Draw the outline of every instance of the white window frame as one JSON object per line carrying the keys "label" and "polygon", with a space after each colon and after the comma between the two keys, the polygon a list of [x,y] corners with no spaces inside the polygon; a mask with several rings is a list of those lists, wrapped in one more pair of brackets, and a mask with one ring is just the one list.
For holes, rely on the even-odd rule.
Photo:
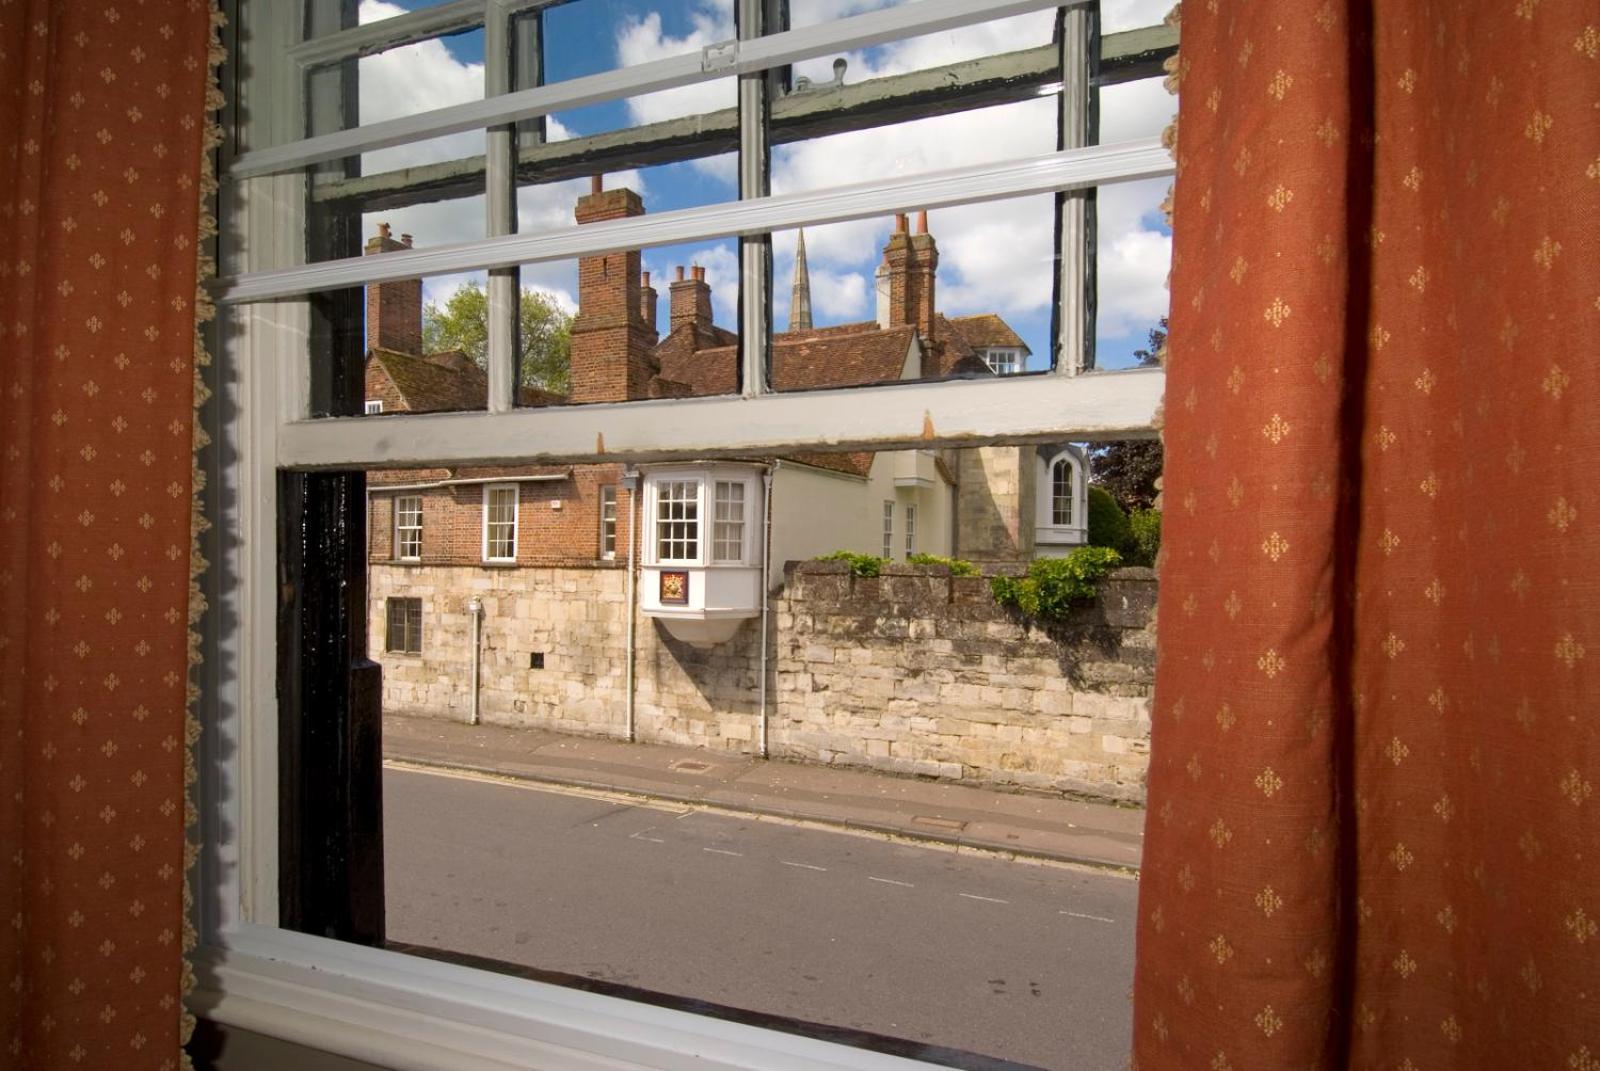
{"label": "white window frame", "polygon": [[[1150,435],[1165,384],[1160,370],[1081,373],[1086,319],[1077,302],[1064,303],[1058,366],[1051,375],[777,395],[765,389],[765,334],[746,329],[744,396],[514,410],[515,377],[507,327],[491,330],[488,412],[395,415],[385,422],[311,419],[305,294],[314,290],[703,240],[883,215],[911,205],[931,208],[1171,175],[1172,161],[1157,139],[1060,151],[1015,161],[543,232],[511,235],[505,193],[492,179],[508,167],[506,124],[533,116],[1056,6],[1044,0],[927,0],[582,79],[507,94],[502,47],[509,14],[543,0],[459,0],[301,43],[299,4],[252,4],[234,12],[227,35],[248,38],[252,57],[283,55],[283,65],[258,65],[227,102],[252,153],[225,148],[221,210],[227,221],[212,347],[238,401],[227,416],[210,413],[215,451],[213,613],[206,618],[205,732],[199,745],[202,849],[198,875],[195,1011],[217,1022],[395,1068],[821,1068],[876,1071],[922,1066],[912,1061],[790,1034],[278,929],[277,472],[280,468],[384,468],[428,463],[448,467],[485,459],[596,461],[746,457],[800,443],[825,442],[834,448],[888,450],[992,441],[1051,442]],[[489,125],[490,237],[478,242],[311,265],[301,263],[307,162]],[[443,32],[484,25],[488,62],[485,100],[298,143],[303,67]],[[1083,196],[1070,196],[1062,238],[1063,272],[1080,283],[1087,253],[1080,239]],[[1073,63],[1061,97],[1064,112],[1083,115],[1088,93],[1087,63]],[[1086,59],[1087,17],[1071,0],[1064,53]],[[747,292],[740,325],[765,312],[766,294]],[[741,98],[741,118],[749,134],[755,119]]]}
{"label": "white window frame", "polygon": [[[385,600],[385,637],[384,649],[387,654],[422,655],[421,598],[414,596],[388,596]],[[417,603],[418,618],[416,633],[416,649],[393,646],[393,611],[396,603],[402,604],[402,610],[406,609],[405,604]],[[404,632],[410,632],[410,625],[407,621],[402,627]]]}
{"label": "white window frame", "polygon": [[363,415],[377,415],[383,413],[383,401],[380,399],[368,399],[364,401],[364,410]]}
{"label": "white window frame", "polygon": [[[1068,444],[1055,453],[1038,457],[1036,470],[1035,510],[1036,542],[1043,544],[1060,544],[1066,536],[1080,535],[1086,538],[1088,521],[1087,495],[1089,470],[1086,452]],[[1056,522],[1054,511],[1054,476],[1057,466],[1066,464],[1072,475],[1072,519],[1064,524]]]}
{"label": "white window frame", "polygon": [[[413,562],[421,560],[422,554],[423,524],[423,496],[411,494],[397,495],[393,498],[393,547],[395,560]],[[403,549],[407,540],[405,533],[415,532],[416,551],[412,554],[405,553]],[[412,511],[401,508],[407,502],[415,502],[414,524],[402,524],[402,518]]]}
{"label": "white window frame", "polygon": [[619,484],[605,484],[600,487],[599,496],[599,557],[603,560],[615,560],[617,553],[617,542],[619,507]]}
{"label": "white window frame", "polygon": [[895,519],[897,511],[897,504],[893,499],[883,501],[882,528],[882,557],[891,560],[894,556],[894,547]]}
{"label": "white window frame", "polygon": [[[520,487],[515,483],[484,484],[482,495],[481,538],[481,559],[486,563],[509,564],[517,562],[520,521]],[[491,555],[490,550],[492,542],[491,525],[505,525],[505,521],[491,521],[491,505],[494,494],[508,491],[511,496],[510,544],[512,552],[508,555]]]}
{"label": "white window frame", "polygon": [[909,501],[905,506],[905,557],[908,561],[916,553],[917,527],[917,504]]}
{"label": "white window frame", "polygon": [[997,375],[1008,375],[1017,373],[1021,369],[1020,354],[1017,350],[1005,348],[990,348],[985,353],[985,361]]}
{"label": "white window frame", "polygon": [[[706,515],[706,490],[708,481],[702,473],[664,475],[652,483],[648,531],[649,537],[649,562],[653,564],[682,566],[699,566],[705,564],[708,553]],[[671,557],[661,554],[663,544],[662,525],[666,523],[693,524],[694,555],[684,557]],[[663,504],[672,500],[694,505],[694,518],[667,519],[661,516]],[[678,499],[663,499],[663,490],[679,486],[693,488],[693,497]],[[688,539],[673,538],[672,543],[687,543]]]}
{"label": "white window frame", "polygon": [[[711,527],[710,565],[746,565],[749,559],[748,545],[749,529],[748,507],[751,501],[751,482],[744,479],[731,479],[712,476],[708,483],[708,498],[712,511],[710,519]],[[739,496],[737,500],[738,517],[724,519],[718,515],[723,504],[722,493],[723,487],[738,488]],[[724,556],[722,548],[727,541],[723,535],[724,526],[737,526],[736,553],[731,556]]]}

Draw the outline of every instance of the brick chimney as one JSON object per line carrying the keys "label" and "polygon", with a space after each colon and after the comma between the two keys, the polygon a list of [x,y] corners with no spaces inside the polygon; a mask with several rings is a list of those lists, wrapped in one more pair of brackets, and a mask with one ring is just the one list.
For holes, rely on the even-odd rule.
{"label": "brick chimney", "polygon": [[691,268],[690,278],[685,279],[683,266],[676,269],[676,277],[670,286],[670,327],[674,332],[683,324],[691,323],[708,330],[712,327],[713,319],[710,287],[705,281],[705,268],[697,265]]}
{"label": "brick chimney", "polygon": [[[640,251],[628,249],[579,259],[579,309],[572,326],[570,400],[575,403],[610,402],[649,397],[649,381],[660,370],[654,355],[654,325],[645,321]],[[643,215],[645,210],[638,194],[626,188],[604,190],[600,177],[593,178],[590,193],[578,200],[574,214],[579,225]]]}
{"label": "brick chimney", "polygon": [[657,328],[658,292],[651,284],[651,273],[647,271],[642,273],[640,312],[648,331],[651,344],[655,345],[659,340],[659,334]]}
{"label": "brick chimney", "polygon": [[[367,287],[366,344],[368,349],[381,348],[419,356],[422,350],[422,280],[418,278],[373,284]],[[376,235],[368,240],[365,246],[365,254],[372,255],[412,249],[412,235],[404,235],[397,241],[392,237],[389,223],[379,223]]]}
{"label": "brick chimney", "polygon": [[915,326],[924,342],[929,343],[936,341],[936,280],[938,253],[936,242],[928,231],[927,211],[919,212],[916,234],[910,233],[908,216],[903,213],[895,215],[895,229],[884,249],[881,287],[886,284],[887,318],[879,317],[885,327]]}

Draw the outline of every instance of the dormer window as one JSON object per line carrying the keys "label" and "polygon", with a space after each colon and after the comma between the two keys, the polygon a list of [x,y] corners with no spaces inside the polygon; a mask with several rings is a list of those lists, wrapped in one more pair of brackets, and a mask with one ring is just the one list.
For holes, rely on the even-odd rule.
{"label": "dormer window", "polygon": [[1021,370],[1021,351],[1014,348],[1000,348],[992,347],[984,351],[983,358],[993,372],[999,375],[1013,374]]}
{"label": "dormer window", "polygon": [[1058,556],[1075,546],[1087,544],[1087,469],[1085,455],[1079,447],[1067,446],[1040,449],[1036,471],[1036,513],[1035,544],[1038,555],[1044,557]]}

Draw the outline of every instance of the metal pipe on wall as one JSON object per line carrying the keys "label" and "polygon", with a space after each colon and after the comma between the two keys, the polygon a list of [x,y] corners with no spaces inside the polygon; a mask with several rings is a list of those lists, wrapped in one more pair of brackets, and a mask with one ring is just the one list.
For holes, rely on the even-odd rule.
{"label": "metal pipe on wall", "polygon": [[482,624],[484,607],[480,598],[474,595],[468,602],[468,609],[472,619],[470,715],[470,724],[475,726],[480,723],[481,653]]}
{"label": "metal pipe on wall", "polygon": [[622,483],[629,493],[628,558],[626,583],[627,619],[625,666],[625,697],[626,719],[625,737],[628,742],[636,741],[636,680],[635,657],[636,651],[637,585],[636,577],[638,518],[638,497],[641,480],[637,470],[629,468],[623,471]]}
{"label": "metal pipe on wall", "polygon": [[761,635],[759,681],[759,756],[764,759],[769,758],[769,724],[767,690],[770,580],[769,573],[773,487],[775,469],[782,463],[776,461],[764,472],[763,519],[761,568],[760,578],[761,588]]}

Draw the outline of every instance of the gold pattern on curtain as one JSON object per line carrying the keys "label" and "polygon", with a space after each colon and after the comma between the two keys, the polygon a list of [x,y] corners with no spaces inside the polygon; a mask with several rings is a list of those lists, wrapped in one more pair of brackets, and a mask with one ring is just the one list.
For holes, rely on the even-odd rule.
{"label": "gold pattern on curtain", "polygon": [[0,1],[0,763],[0,1066],[27,1068],[172,1068],[187,1062],[179,1047],[187,1031],[183,952],[192,940],[185,909],[192,770],[189,663],[199,653],[189,625],[202,606],[192,582],[198,520],[194,409],[204,399],[196,325],[211,309],[196,285],[211,269],[202,244],[215,228],[200,206],[215,185],[205,153],[215,146],[215,15],[210,0],[73,2]]}
{"label": "gold pattern on curtain", "polygon": [[1600,8],[1582,0],[1233,3],[1191,0],[1183,14],[1167,425],[1166,516],[1152,769],[1135,994],[1135,1065],[1143,1069],[1600,1068],[1600,572]]}

